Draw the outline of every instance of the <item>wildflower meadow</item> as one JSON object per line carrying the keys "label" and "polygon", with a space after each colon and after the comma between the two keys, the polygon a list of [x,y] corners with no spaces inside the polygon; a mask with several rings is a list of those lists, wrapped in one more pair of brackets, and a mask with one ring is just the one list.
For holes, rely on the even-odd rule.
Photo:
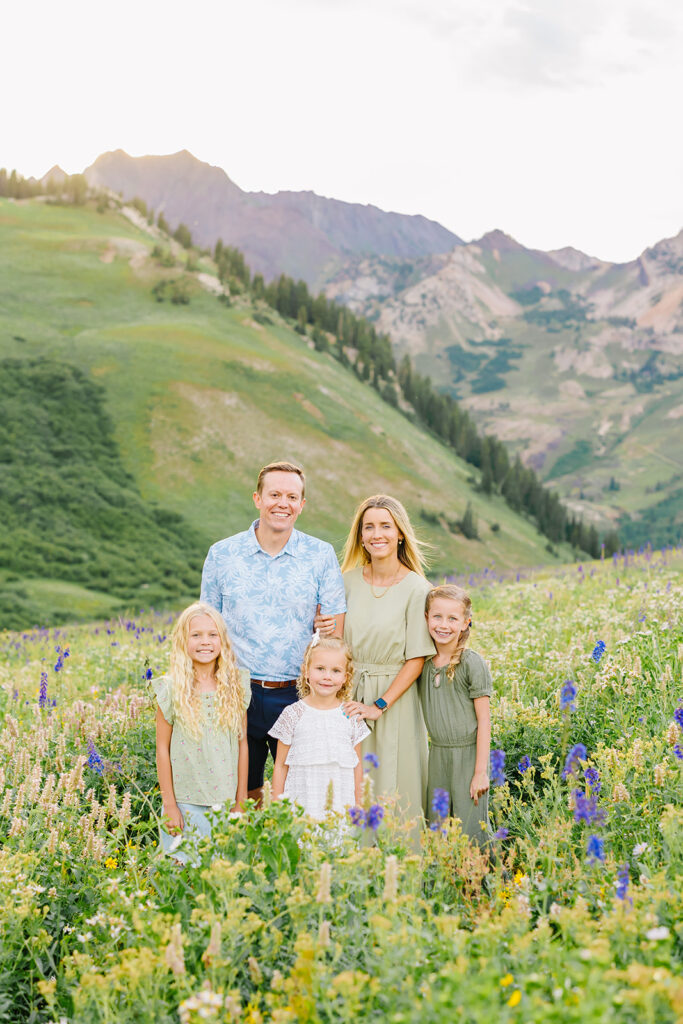
{"label": "wildflower meadow", "polygon": [[172,615],[151,610],[113,622],[1,634],[0,869],[3,890],[0,959],[0,1021],[150,1024],[244,1021],[252,1024],[373,1020],[400,1022],[580,1021],[683,1022],[683,633],[683,555],[679,550],[646,551],[501,580],[493,568],[464,581],[474,597],[473,647],[489,659],[494,677],[491,817],[492,845],[489,854],[465,841],[442,793],[435,796],[436,819],[416,853],[393,808],[373,791],[373,762],[366,762],[364,806],[353,809],[342,828],[334,819],[317,826],[286,802],[270,801],[237,817],[217,811],[212,840],[183,839],[194,864],[183,869],[160,853],[151,678],[165,671]]}

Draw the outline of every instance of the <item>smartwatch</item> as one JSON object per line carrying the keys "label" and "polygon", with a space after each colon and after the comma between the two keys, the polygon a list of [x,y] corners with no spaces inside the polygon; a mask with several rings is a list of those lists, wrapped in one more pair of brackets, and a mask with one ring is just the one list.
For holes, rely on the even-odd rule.
{"label": "smartwatch", "polygon": [[374,705],[379,708],[382,713],[388,708],[387,702],[381,697],[374,701]]}

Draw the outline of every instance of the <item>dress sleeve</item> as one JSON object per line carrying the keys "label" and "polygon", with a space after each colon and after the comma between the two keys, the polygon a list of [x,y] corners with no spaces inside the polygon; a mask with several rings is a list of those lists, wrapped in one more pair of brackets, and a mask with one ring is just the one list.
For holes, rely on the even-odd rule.
{"label": "dress sleeve", "polygon": [[153,681],[152,684],[159,708],[168,724],[172,726],[174,723],[174,717],[171,693],[171,686],[170,681],[167,676],[163,676],[158,679]]}
{"label": "dress sleeve", "polygon": [[346,612],[345,588],[338,561],[332,545],[327,545],[324,559],[321,568],[321,575],[318,587],[318,602],[321,606],[321,614],[326,615],[342,614]]}
{"label": "dress sleeve", "polygon": [[492,679],[490,669],[487,662],[479,655],[475,652],[469,652],[469,656],[467,659],[468,677],[469,697],[472,699],[479,697],[492,696]]}
{"label": "dress sleeve", "polygon": [[285,708],[280,715],[273,726],[269,731],[269,735],[281,741],[286,745],[291,746],[298,717],[294,710],[296,703]]}
{"label": "dress sleeve", "polygon": [[213,545],[209,550],[205,560],[202,572],[200,600],[208,604],[212,607],[220,611],[221,609],[221,595],[218,577],[215,552]]}
{"label": "dress sleeve", "polygon": [[429,584],[418,577],[417,583],[425,585],[414,585],[407,603],[405,615],[405,660],[420,657],[428,657],[435,654],[436,650],[427,628],[425,613],[425,605],[426,595],[429,589]]}
{"label": "dress sleeve", "polygon": [[370,731],[364,719],[360,718],[356,718],[352,720],[352,743],[354,747],[372,733]]}

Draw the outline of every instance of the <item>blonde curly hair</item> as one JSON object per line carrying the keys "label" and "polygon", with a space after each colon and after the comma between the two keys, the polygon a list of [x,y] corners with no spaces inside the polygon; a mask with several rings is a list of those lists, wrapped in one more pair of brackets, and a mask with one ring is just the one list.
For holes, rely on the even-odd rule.
{"label": "blonde curly hair", "polygon": [[320,637],[316,634],[308,645],[304,654],[300,675],[297,681],[297,691],[300,698],[307,696],[311,691],[308,677],[310,662],[314,652],[321,650],[331,650],[343,652],[345,656],[345,679],[343,684],[336,694],[336,698],[342,700],[348,700],[352,693],[354,667],[350,649],[343,639],[335,637]]}
{"label": "blonde curly hair", "polygon": [[203,715],[201,698],[195,687],[195,675],[193,663],[188,652],[188,642],[192,618],[202,615],[209,617],[215,625],[220,638],[221,649],[214,666],[216,689],[213,715],[216,726],[221,730],[241,738],[243,723],[247,702],[223,619],[216,609],[203,602],[195,602],[181,613],[173,629],[169,673],[171,680],[171,696],[174,715],[182,729],[193,739],[199,740],[205,723]]}
{"label": "blonde curly hair", "polygon": [[468,625],[460,633],[456,647],[447,666],[446,675],[449,680],[453,680],[456,666],[461,662],[463,652],[469,639],[471,626],[471,599],[464,589],[454,584],[444,584],[433,588],[427,594],[425,606],[425,612],[427,616],[434,600],[440,598],[451,600],[458,603],[462,606],[464,615],[468,620]]}

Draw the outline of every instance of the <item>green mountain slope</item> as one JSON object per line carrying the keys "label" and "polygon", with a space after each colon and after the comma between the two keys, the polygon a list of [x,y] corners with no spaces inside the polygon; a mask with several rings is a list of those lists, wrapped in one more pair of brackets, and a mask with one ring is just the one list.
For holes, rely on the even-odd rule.
{"label": "green mountain slope", "polygon": [[[151,253],[158,238],[119,212],[3,199],[0,203],[0,358],[28,362],[45,357],[64,374],[64,365],[78,367],[85,380],[101,384],[104,411],[113,423],[113,471],[101,460],[96,466],[142,515],[136,542],[126,539],[124,555],[131,561],[130,588],[116,591],[105,573],[76,578],[36,552],[24,551],[20,565],[3,554],[0,571],[31,579],[30,597],[54,610],[55,581],[72,580],[74,605],[85,612],[84,583],[98,609],[106,595],[146,604],[146,588],[158,583],[151,571],[136,573],[132,564],[151,543],[148,529],[170,512],[182,518],[182,524],[169,516],[163,594],[186,594],[198,551],[216,539],[247,526],[254,514],[251,495],[258,467],[276,457],[301,461],[309,476],[308,503],[299,525],[341,547],[355,504],[370,492],[389,491],[404,500],[424,536],[432,543],[435,574],[495,562],[500,568],[548,561],[546,541],[527,520],[514,514],[501,499],[474,493],[468,479],[472,469],[381,399],[376,391],[288,327],[271,310],[257,309],[235,296],[229,306],[212,295],[211,263],[205,259],[191,274],[179,266],[166,267]],[[152,289],[161,281],[182,279],[189,304],[156,301]],[[467,540],[455,526],[471,501],[481,540]],[[74,484],[82,474],[84,501],[91,492],[90,457],[82,452],[73,462]],[[44,534],[59,531],[57,505],[53,517],[40,520]],[[26,458],[38,469],[41,457],[29,447]],[[189,560],[187,573],[174,569],[180,556]],[[38,489],[31,500],[39,508],[42,500]],[[86,501],[86,519],[97,520]],[[58,588],[62,605],[71,599]],[[9,439],[10,457],[18,455]]]}

